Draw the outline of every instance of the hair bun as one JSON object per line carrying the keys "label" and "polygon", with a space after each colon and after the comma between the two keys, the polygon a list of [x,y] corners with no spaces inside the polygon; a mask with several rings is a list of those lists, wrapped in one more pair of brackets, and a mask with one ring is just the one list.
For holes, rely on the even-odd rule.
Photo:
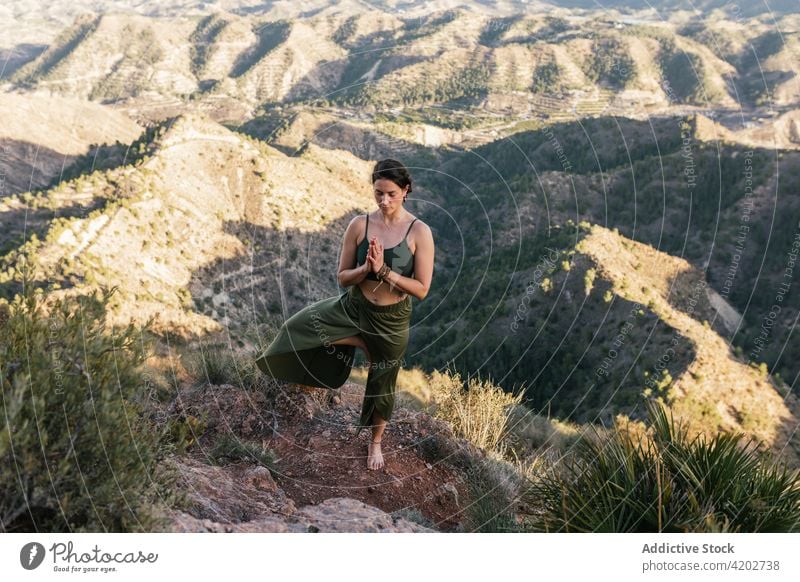
{"label": "hair bun", "polygon": [[372,177],[372,183],[380,179],[388,179],[392,181],[402,189],[408,186],[408,193],[412,193],[413,189],[412,178],[407,169],[402,163],[394,159],[384,159],[377,162],[373,168]]}

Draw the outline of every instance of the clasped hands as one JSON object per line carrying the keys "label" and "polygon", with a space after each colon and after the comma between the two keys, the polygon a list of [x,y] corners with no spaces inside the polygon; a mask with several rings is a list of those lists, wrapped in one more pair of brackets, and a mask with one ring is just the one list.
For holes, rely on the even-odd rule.
{"label": "clasped hands", "polygon": [[[376,274],[380,271],[384,264],[383,252],[384,250],[382,245],[376,236],[373,236],[369,242],[367,257],[368,270]],[[379,284],[375,287],[375,291],[383,282],[382,279]]]}
{"label": "clasped hands", "polygon": [[370,271],[377,273],[384,263],[383,254],[383,246],[378,240],[376,236],[373,236],[369,242],[369,246],[367,255],[368,267]]}

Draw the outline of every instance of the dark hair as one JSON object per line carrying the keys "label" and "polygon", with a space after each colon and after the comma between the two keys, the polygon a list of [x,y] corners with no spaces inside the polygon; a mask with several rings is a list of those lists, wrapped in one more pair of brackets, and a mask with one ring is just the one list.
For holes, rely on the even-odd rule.
{"label": "dark hair", "polygon": [[384,159],[377,162],[373,168],[372,177],[372,183],[380,179],[387,179],[393,181],[402,189],[408,186],[408,193],[412,193],[412,179],[406,167],[399,161],[392,159]]}

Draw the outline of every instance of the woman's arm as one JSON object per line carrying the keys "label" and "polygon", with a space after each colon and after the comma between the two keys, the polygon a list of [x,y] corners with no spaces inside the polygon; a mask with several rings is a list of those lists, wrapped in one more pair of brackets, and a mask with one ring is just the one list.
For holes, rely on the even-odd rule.
{"label": "woman's arm", "polygon": [[343,239],[338,274],[338,282],[341,287],[348,287],[361,282],[367,276],[369,268],[369,262],[368,260],[363,264],[354,268],[350,268],[356,261],[357,246],[356,242],[358,233],[357,221],[362,219],[360,215],[353,218],[347,226]]}
{"label": "woman's arm", "polygon": [[392,271],[384,278],[391,286],[422,300],[427,296],[431,285],[434,260],[434,243],[432,233],[428,225],[421,223],[424,228],[416,227],[417,232],[415,236],[416,244],[414,259],[414,277],[405,277],[396,272]]}
{"label": "woman's arm", "polygon": [[342,287],[348,287],[359,283],[367,277],[369,264],[364,264],[352,269],[346,269],[339,271],[338,276],[339,285]]}

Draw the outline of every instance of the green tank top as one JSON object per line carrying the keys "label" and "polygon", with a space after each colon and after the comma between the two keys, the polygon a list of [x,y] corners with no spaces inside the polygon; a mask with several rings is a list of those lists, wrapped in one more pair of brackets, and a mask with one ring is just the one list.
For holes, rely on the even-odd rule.
{"label": "green tank top", "polygon": [[[407,237],[417,217],[410,224],[405,236],[399,244],[393,247],[384,249],[383,253],[384,257],[384,261],[388,267],[402,276],[411,277],[414,271],[414,255],[411,251],[407,243]],[[369,216],[367,213],[366,218],[365,238],[357,245],[357,266],[363,265],[366,261],[366,257],[369,249],[368,226]],[[378,280],[373,272],[369,271],[365,279]]]}

